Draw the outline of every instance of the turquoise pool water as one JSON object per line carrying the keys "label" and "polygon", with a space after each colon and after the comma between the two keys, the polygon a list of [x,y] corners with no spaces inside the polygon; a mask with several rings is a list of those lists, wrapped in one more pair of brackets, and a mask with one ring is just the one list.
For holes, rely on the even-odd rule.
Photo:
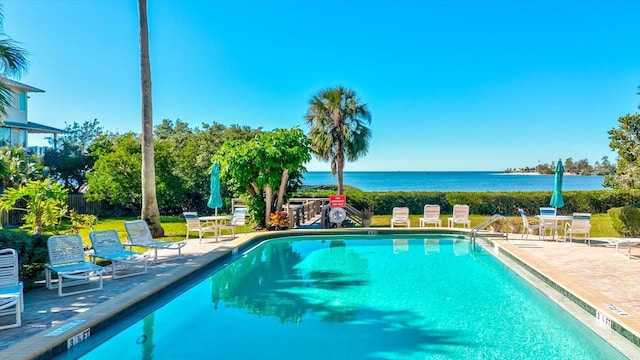
{"label": "turquoise pool water", "polygon": [[260,245],[84,355],[84,359],[414,359],[624,359],[622,355],[486,252],[470,250],[468,239],[454,236],[406,236],[290,237],[271,240]]}

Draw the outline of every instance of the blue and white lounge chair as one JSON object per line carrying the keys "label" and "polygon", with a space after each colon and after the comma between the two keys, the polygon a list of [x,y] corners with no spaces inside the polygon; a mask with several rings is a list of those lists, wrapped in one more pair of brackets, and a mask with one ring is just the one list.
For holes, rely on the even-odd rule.
{"label": "blue and white lounge chair", "polygon": [[154,250],[154,257],[153,261],[157,261],[158,255],[158,249],[174,250],[178,250],[178,256],[181,256],[181,249],[186,245],[186,241],[175,242],[167,241],[155,241],[152,236],[147,224],[144,220],[125,221],[125,227],[128,237],[128,242],[124,245],[131,246],[136,246]]}
{"label": "blue and white lounge chair", "polygon": [[[48,239],[47,243],[49,258],[49,263],[45,265],[46,285],[48,289],[58,288],[58,296],[65,296],[103,289],[102,277],[104,270],[102,267],[85,260],[84,248],[80,235],[76,234],[70,234],[68,235],[58,235],[52,236]],[[98,283],[97,287],[91,287],[72,292],[64,293],[64,287],[80,285],[90,285],[90,281],[92,277],[98,277]],[[52,279],[52,272],[57,274],[57,283],[53,284]]]}
{"label": "blue and white lounge chair", "polygon": [[[102,231],[91,231],[89,235],[92,245],[94,253],[91,257],[95,260],[99,258],[110,261],[111,274],[113,279],[143,274],[147,272],[147,266],[148,254],[142,254],[130,251],[124,249],[117,232],[114,230],[106,230]],[[117,270],[128,270],[133,268],[133,270],[123,275],[118,274]]]}
{"label": "blue and white lounge chair", "polygon": [[19,276],[18,253],[13,249],[0,249],[0,316],[15,315],[15,322],[0,326],[0,330],[17,327],[21,327],[21,314],[24,310],[23,289],[23,283],[19,281]]}

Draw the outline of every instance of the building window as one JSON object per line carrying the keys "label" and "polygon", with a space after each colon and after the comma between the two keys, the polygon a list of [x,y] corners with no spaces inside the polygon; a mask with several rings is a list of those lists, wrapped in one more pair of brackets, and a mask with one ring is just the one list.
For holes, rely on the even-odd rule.
{"label": "building window", "polygon": [[11,144],[11,129],[9,128],[3,127],[1,128],[0,129],[0,146],[10,146]]}
{"label": "building window", "polygon": [[28,146],[27,145],[27,133],[25,129],[20,129],[12,128],[11,131],[11,146],[16,146],[20,145],[24,147]]}
{"label": "building window", "polygon": [[26,111],[27,109],[27,95],[25,91],[20,91],[19,94],[19,110],[22,111]]}

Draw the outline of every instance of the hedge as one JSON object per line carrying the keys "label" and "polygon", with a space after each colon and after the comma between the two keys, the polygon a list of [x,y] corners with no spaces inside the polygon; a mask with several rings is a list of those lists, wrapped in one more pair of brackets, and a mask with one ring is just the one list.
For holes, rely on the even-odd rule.
{"label": "hedge", "polygon": [[[425,204],[433,204],[440,205],[442,213],[451,213],[454,204],[469,204],[471,214],[485,215],[501,214],[507,216],[518,216],[518,208],[523,208],[527,214],[535,214],[539,212],[539,207],[548,206],[552,192],[414,192],[366,192],[350,187],[345,187],[345,193],[348,203],[358,209],[371,208],[376,215],[391,214],[393,207],[402,206],[409,207],[411,214],[421,214]],[[640,203],[640,190],[595,190],[591,191],[571,191],[563,192],[565,206],[557,210],[561,214],[570,214],[574,212],[605,213],[611,208],[625,206],[631,204]],[[324,186],[320,188],[301,190],[295,193],[292,197],[327,197],[335,193],[335,186]]]}
{"label": "hedge", "polygon": [[14,248],[18,253],[20,269],[20,278],[24,283],[27,288],[33,287],[36,280],[40,280],[42,276],[44,268],[44,264],[48,261],[47,246],[47,242],[48,236],[44,235],[31,235],[19,229],[13,230],[2,229],[0,232],[0,248]]}

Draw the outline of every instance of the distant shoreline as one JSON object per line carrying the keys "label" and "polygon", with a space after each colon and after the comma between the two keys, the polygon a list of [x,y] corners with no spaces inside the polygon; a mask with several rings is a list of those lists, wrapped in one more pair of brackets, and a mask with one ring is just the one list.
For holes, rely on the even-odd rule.
{"label": "distant shoreline", "polygon": [[[502,191],[506,192],[521,191],[552,191],[554,184],[554,174],[542,174],[537,172],[507,173],[500,171],[434,171],[430,172],[422,171],[345,171],[343,183],[365,191],[437,191],[441,192],[464,191]],[[566,175],[563,181],[563,191],[582,190],[606,190],[602,185],[604,181],[604,176],[572,176]],[[302,181],[302,185],[337,184],[337,178],[331,176],[330,171],[306,172]]]}

